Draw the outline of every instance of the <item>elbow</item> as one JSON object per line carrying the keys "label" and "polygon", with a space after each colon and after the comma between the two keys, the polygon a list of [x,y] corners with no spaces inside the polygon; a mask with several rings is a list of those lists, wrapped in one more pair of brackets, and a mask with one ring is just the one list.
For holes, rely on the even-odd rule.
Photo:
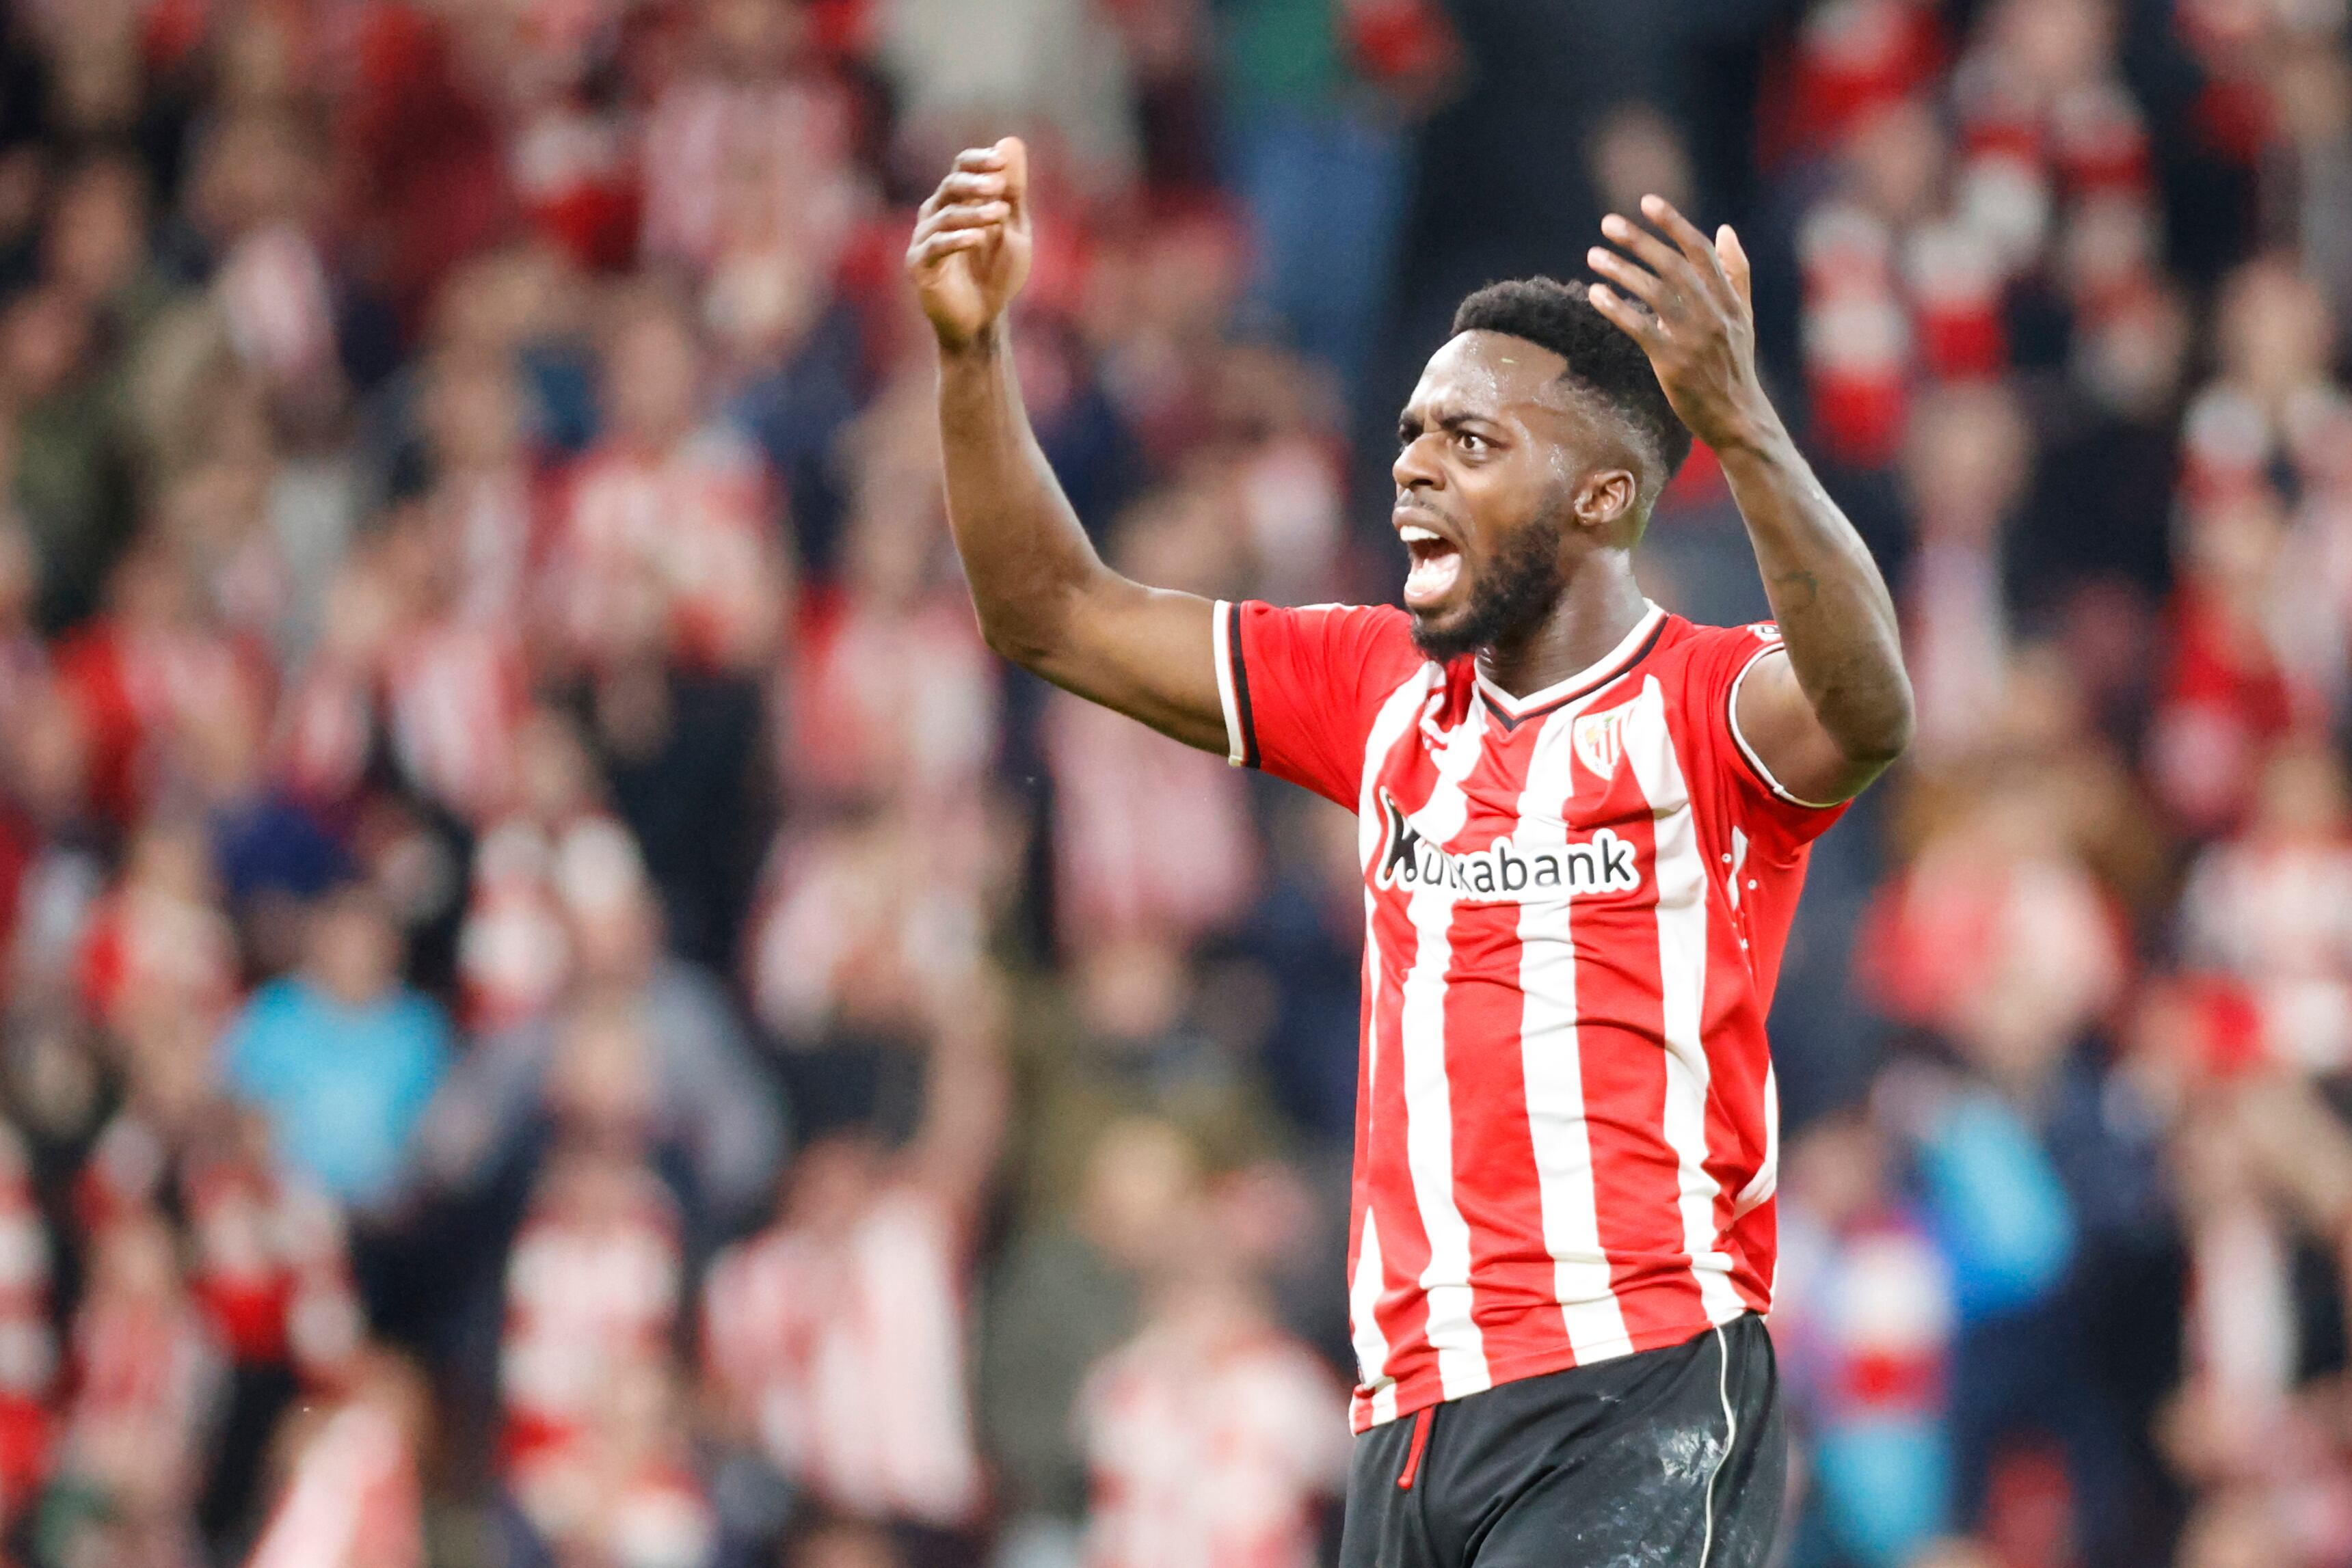
{"label": "elbow", "polygon": [[1907,749],[1912,738],[1912,730],[1907,724],[1901,727],[1873,734],[1848,744],[1843,748],[1848,759],[1858,767],[1866,767],[1874,772],[1882,771],[1897,761]]}
{"label": "elbow", "polygon": [[992,652],[1031,673],[1045,675],[1047,667],[1066,660],[1074,632],[1079,624],[1084,601],[1080,584],[1056,581],[1025,586],[1013,594],[1000,591],[974,594],[974,603],[983,641]]}
{"label": "elbow", "polygon": [[1026,670],[1035,672],[1049,655],[1046,642],[1034,625],[1015,617],[983,611],[979,619],[983,641],[992,653]]}
{"label": "elbow", "polygon": [[1909,682],[1902,680],[1887,703],[1865,721],[1853,727],[1842,747],[1852,762],[1879,769],[1891,766],[1907,750],[1916,736],[1917,717]]}

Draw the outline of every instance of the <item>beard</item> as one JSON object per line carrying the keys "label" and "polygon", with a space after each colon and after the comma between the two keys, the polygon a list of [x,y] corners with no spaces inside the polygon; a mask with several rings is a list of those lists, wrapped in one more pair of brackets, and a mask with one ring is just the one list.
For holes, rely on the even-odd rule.
{"label": "beard", "polygon": [[1491,647],[1537,625],[1551,612],[1565,584],[1559,558],[1560,517],[1554,509],[1518,531],[1495,558],[1471,579],[1469,601],[1454,622],[1441,629],[1418,613],[1412,616],[1412,639],[1424,657],[1441,664]]}

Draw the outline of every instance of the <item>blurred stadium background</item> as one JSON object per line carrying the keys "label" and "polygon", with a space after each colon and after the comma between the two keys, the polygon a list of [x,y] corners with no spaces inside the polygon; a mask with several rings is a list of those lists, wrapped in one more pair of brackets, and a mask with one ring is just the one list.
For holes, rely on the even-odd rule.
{"label": "blurred stadium background", "polygon": [[[2352,407],[2340,379],[2352,300],[2352,72],[2339,0],[13,0],[0,40],[0,1560],[38,1568],[1290,1568],[1327,1558],[1347,1454],[1342,1259],[1360,917],[1348,819],[1007,674],[978,644],[941,525],[928,346],[897,272],[912,206],[957,146],[1019,129],[1038,149],[1041,251],[1018,341],[1032,410],[1088,528],[1137,577],[1230,597],[1389,599],[1402,567],[1384,524],[1392,413],[1461,293],[1497,276],[1575,269],[1601,214],[1654,189],[1748,236],[1771,384],[1898,586],[1923,715],[1916,753],[1821,846],[1774,1022],[1785,1113],[1780,1348],[1801,1430],[1790,1568],[2326,1568],[2352,1563],[2346,1247],[2352,1233]],[[1705,620],[1763,612],[1743,532],[1703,452],[1663,505],[1644,550],[1653,595]]]}

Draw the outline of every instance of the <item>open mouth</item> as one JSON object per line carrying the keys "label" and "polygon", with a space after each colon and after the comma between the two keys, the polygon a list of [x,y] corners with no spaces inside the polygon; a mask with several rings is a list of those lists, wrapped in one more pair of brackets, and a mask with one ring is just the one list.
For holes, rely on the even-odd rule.
{"label": "open mouth", "polygon": [[1454,586],[1460,575],[1462,561],[1458,547],[1434,531],[1416,525],[1405,524],[1399,527],[1397,532],[1408,552],[1411,563],[1402,595],[1408,607],[1418,609],[1428,608],[1444,598]]}

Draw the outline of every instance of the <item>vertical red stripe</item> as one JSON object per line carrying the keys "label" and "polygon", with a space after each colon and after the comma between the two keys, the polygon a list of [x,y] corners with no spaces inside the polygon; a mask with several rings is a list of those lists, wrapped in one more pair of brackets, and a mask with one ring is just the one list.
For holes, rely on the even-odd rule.
{"label": "vertical red stripe", "polygon": [[1706,1169],[1719,1188],[1713,1210],[1718,1247],[1733,1258],[1732,1284],[1744,1302],[1758,1312],[1769,1310],[1772,1247],[1760,1260],[1748,1257],[1745,1247],[1772,1235],[1736,1224],[1737,1198],[1761,1168],[1768,1152],[1764,1085],[1770,1060],[1763,1008],[1751,979],[1752,955],[1741,945],[1754,923],[1752,902],[1761,869],[1753,850],[1744,863],[1735,864],[1729,830],[1740,820],[1730,781],[1736,763],[1723,749],[1728,736],[1707,727],[1683,705],[1668,710],[1668,731],[1689,789],[1708,885],[1707,953],[1701,1036],[1709,1061],[1710,1080],[1706,1118]]}
{"label": "vertical red stripe", "polygon": [[[1367,938],[1360,972],[1359,1071],[1356,1089],[1346,1281],[1352,1291],[1360,1258],[1364,1218],[1372,1206],[1371,1166],[1373,1119],[1373,1085],[1371,1045],[1378,1009],[1385,991],[1384,962],[1368,922]],[[1365,1376],[1377,1375],[1381,1368],[1360,1368]]]}
{"label": "vertical red stripe", "polygon": [[[1630,844],[1643,873],[1641,889],[1630,895],[1578,897],[1570,908],[1577,970],[1581,1071],[1600,1239],[1611,1262],[1612,1282],[1628,1335],[1637,1350],[1676,1342],[1706,1321],[1703,1303],[1689,1268],[1679,1202],[1679,1158],[1664,1135],[1666,1074],[1654,820],[1631,763],[1621,757],[1608,778],[1594,775],[1580,756],[1573,764],[1578,805],[1571,841],[1606,826]],[[1639,695],[1641,684],[1630,679],[1596,700],[1589,711],[1601,711]]]}
{"label": "vertical red stripe", "polygon": [[1754,1016],[1752,992],[1718,982],[1726,943],[1737,956],[1737,941],[1720,902],[1711,900],[1707,978],[1708,1001],[1727,997],[1729,1002],[1703,1015],[1702,1038],[1711,1069],[1705,1124],[1707,1150],[1706,1169],[1719,1187],[1713,1207],[1717,1246],[1733,1258],[1732,1284],[1750,1309],[1765,1312],[1769,1305],[1769,1276],[1760,1277],[1742,1256],[1735,1213],[1738,1196],[1761,1168],[1767,1152],[1763,1085],[1769,1057],[1761,1018]]}
{"label": "vertical red stripe", "polygon": [[1777,1262],[1777,1197],[1767,1198],[1735,1223],[1727,1245],[1735,1260],[1734,1282],[1743,1301],[1759,1312],[1769,1312]]}
{"label": "vertical red stripe", "polygon": [[[1439,1377],[1436,1357],[1427,1337],[1427,1305],[1420,1282],[1432,1251],[1417,1203],[1409,1164],[1402,1043],[1403,983],[1418,955],[1419,935],[1408,913],[1408,895],[1392,888],[1374,891],[1371,925],[1383,964],[1379,984],[1369,1121],[1360,1108],[1360,1148],[1378,1151],[1368,1170],[1369,1200],[1381,1237],[1383,1285],[1373,1317],[1389,1348],[1388,1374],[1400,1386],[1401,1398],[1435,1397]],[[1409,727],[1377,768],[1375,781],[1410,812],[1425,805],[1436,784],[1436,768],[1416,732]]]}

